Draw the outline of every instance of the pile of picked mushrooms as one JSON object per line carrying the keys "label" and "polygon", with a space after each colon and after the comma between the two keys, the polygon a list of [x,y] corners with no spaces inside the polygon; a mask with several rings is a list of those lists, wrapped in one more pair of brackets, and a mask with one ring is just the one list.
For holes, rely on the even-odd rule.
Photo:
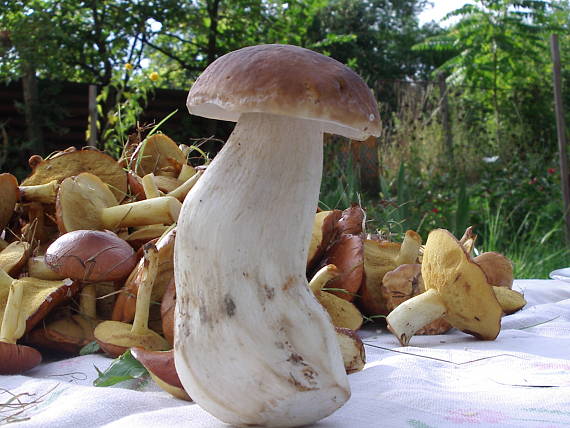
{"label": "pile of picked mushrooms", "polygon": [[0,374],[22,373],[38,365],[45,351],[71,357],[95,340],[109,356],[116,357],[129,349],[147,367],[158,384],[177,397],[193,400],[227,423],[288,426],[311,423],[335,411],[351,396],[345,374],[362,370],[365,363],[364,347],[357,333],[365,321],[385,322],[404,347],[414,334],[441,334],[455,327],[482,339],[494,339],[499,333],[501,316],[524,307],[524,297],[511,289],[513,278],[511,262],[498,253],[485,253],[473,258],[476,237],[470,227],[459,241],[444,229],[431,232],[425,245],[418,233],[408,230],[400,243],[366,232],[365,211],[356,204],[343,210],[320,211],[317,207],[322,165],[322,133],[334,133],[358,140],[380,133],[379,115],[373,94],[356,74],[338,62],[305,49],[282,45],[265,45],[238,50],[215,61],[194,84],[187,101],[190,113],[239,123],[227,144],[211,164],[193,165],[189,158],[192,148],[175,142],[161,132],[144,137],[133,133],[119,160],[90,147],[70,148],[44,159],[36,154],[29,159],[31,174],[20,183],[12,174],[0,174]]}

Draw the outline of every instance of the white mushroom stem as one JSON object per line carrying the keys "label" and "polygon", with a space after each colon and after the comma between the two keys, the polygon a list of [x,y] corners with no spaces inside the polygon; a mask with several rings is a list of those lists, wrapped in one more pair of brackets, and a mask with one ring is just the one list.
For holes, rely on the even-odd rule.
{"label": "white mushroom stem", "polygon": [[26,320],[24,316],[20,316],[23,314],[22,307],[24,288],[23,284],[15,280],[11,285],[0,329],[0,342],[11,343],[13,344],[24,334],[26,325]]}
{"label": "white mushroom stem", "polygon": [[119,205],[102,209],[101,214],[101,220],[105,228],[113,230],[119,227],[124,227],[141,226],[155,224],[172,224],[177,220],[181,207],[181,203],[176,198],[169,196],[163,196],[146,200]]}
{"label": "white mushroom stem", "polygon": [[322,169],[322,131],[320,123],[288,117],[253,113],[242,115],[231,137],[185,200],[178,225],[178,233],[175,245],[175,269],[177,292],[175,343],[175,363],[184,388],[199,405],[224,422],[237,425],[296,426],[312,423],[332,413],[349,398],[350,391],[335,331],[328,316],[311,293],[305,275],[308,248],[318,199]]}
{"label": "white mushroom stem", "polygon": [[30,201],[51,204],[55,203],[56,198],[59,186],[58,180],[53,180],[45,184],[40,185],[24,186],[19,186],[20,198],[25,201]]}
{"label": "white mushroom stem", "polygon": [[429,323],[438,319],[446,313],[446,307],[437,291],[433,289],[430,289],[425,292],[405,301],[396,307],[386,318],[388,328],[398,339],[402,346],[407,346],[411,338],[416,332]]}

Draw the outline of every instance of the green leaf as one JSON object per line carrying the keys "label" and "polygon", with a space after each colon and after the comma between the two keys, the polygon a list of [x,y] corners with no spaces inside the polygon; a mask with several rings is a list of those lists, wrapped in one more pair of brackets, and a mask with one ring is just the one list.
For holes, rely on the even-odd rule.
{"label": "green leaf", "polygon": [[80,356],[92,354],[97,353],[100,349],[100,348],[99,344],[95,341],[93,341],[84,346],[80,349],[79,354]]}
{"label": "green leaf", "polygon": [[100,376],[92,383],[95,387],[105,387],[114,385],[118,383],[133,379],[137,379],[143,377],[148,376],[149,374],[145,367],[132,356],[132,355],[129,349],[125,353],[113,361],[111,365],[102,373],[96,366],[95,368]]}

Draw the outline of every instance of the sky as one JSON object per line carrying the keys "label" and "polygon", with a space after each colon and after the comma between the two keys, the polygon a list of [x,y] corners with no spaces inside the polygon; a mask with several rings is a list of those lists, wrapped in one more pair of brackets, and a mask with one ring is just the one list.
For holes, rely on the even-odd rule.
{"label": "sky", "polygon": [[431,0],[432,6],[427,5],[423,12],[419,15],[420,23],[421,24],[431,21],[439,22],[441,26],[448,26],[451,22],[440,22],[447,13],[451,11],[459,8],[469,1],[465,0]]}

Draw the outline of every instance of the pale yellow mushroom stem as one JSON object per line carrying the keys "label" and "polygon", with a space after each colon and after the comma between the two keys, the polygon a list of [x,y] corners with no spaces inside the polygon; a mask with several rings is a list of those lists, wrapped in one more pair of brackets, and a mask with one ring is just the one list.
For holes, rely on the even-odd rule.
{"label": "pale yellow mushroom stem", "polygon": [[11,285],[2,322],[0,329],[0,342],[11,343],[13,344],[24,334],[26,325],[25,318],[21,309],[22,305],[24,289],[23,284],[16,280],[14,280]]}
{"label": "pale yellow mushroom stem", "polygon": [[320,269],[312,278],[309,283],[309,287],[314,294],[319,292],[328,282],[341,274],[341,273],[335,264],[329,264]]}
{"label": "pale yellow mushroom stem", "polygon": [[198,171],[178,187],[167,194],[168,195],[176,198],[182,202],[186,196],[189,192],[194,186],[203,173],[203,171]]}
{"label": "pale yellow mushroom stem", "polygon": [[79,306],[79,310],[80,314],[92,319],[96,319],[96,303],[97,297],[96,284],[85,284],[80,294]]}
{"label": "pale yellow mushroom stem", "polygon": [[195,168],[190,165],[186,164],[184,164],[181,169],[178,179],[182,181],[186,181],[196,174],[197,172]]}
{"label": "pale yellow mushroom stem", "polygon": [[419,253],[421,245],[421,237],[415,231],[408,230],[405,235],[398,255],[396,261],[397,266],[404,264],[412,264],[416,263]]}
{"label": "pale yellow mushroom stem", "polygon": [[51,204],[55,203],[56,198],[59,186],[58,180],[53,180],[48,183],[40,185],[26,186],[19,186],[20,198],[25,201],[45,203]]}
{"label": "pale yellow mushroom stem", "polygon": [[181,206],[181,202],[177,199],[171,196],[163,196],[161,197],[104,208],[101,212],[101,220],[105,228],[113,230],[119,227],[124,227],[141,226],[155,224],[171,224],[177,221]]}
{"label": "pale yellow mushroom stem", "polygon": [[44,256],[35,256],[29,258],[27,262],[27,268],[29,276],[34,278],[46,280],[58,280],[65,279],[65,277],[57,273],[50,268],[45,262]]}
{"label": "pale yellow mushroom stem", "polygon": [[144,279],[138,288],[135,315],[131,331],[134,334],[144,334],[148,329],[149,308],[151,300],[151,296],[154,282],[158,272],[158,251],[155,245],[146,245],[144,257],[145,269]]}
{"label": "pale yellow mushroom stem", "polygon": [[154,173],[149,173],[142,178],[142,183],[146,198],[149,199],[153,198],[157,198],[161,196],[160,192],[154,180]]}

